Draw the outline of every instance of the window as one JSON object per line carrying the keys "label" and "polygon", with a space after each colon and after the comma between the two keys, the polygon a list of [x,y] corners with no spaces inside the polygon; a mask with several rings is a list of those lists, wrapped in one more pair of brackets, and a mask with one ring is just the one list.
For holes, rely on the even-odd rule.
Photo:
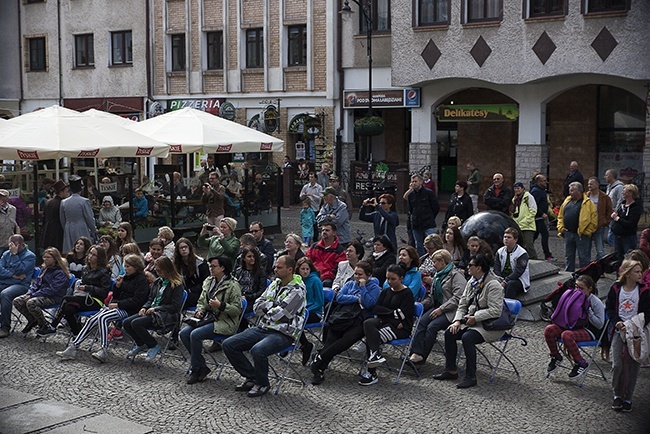
{"label": "window", "polygon": [[171,71],[185,71],[186,64],[185,53],[185,34],[176,34],[171,36]]}
{"label": "window", "polygon": [[625,11],[629,10],[629,0],[582,0],[583,4],[583,13],[587,14],[592,13],[603,13]]}
{"label": "window", "polygon": [[260,28],[256,29],[249,29],[246,33],[246,68],[261,68],[264,64],[263,58],[264,54],[263,43],[263,29]]}
{"label": "window", "polygon": [[214,32],[207,32],[207,70],[219,70],[223,69],[223,31],[216,31]]}
{"label": "window", "polygon": [[29,71],[46,71],[46,52],[45,47],[46,37],[35,37],[28,39],[29,59]]}
{"label": "window", "polygon": [[115,65],[132,64],[133,60],[132,45],[132,31],[119,31],[111,33],[111,64]]}
{"label": "window", "polygon": [[289,26],[288,31],[288,65],[292,66],[299,65],[307,65],[307,29],[306,25],[297,25],[295,26]]}
{"label": "window", "polygon": [[94,66],[94,55],[93,38],[93,34],[85,34],[81,35],[75,35],[75,67],[89,67]]}
{"label": "window", "polygon": [[502,12],[502,4],[501,0],[465,0],[466,10],[466,22],[500,21]]}
{"label": "window", "polygon": [[[390,16],[390,0],[371,0],[371,8],[372,30],[375,31],[389,31],[391,27]],[[359,15],[360,29],[360,33],[366,33],[366,20],[364,14],[360,12]]]}
{"label": "window", "polygon": [[529,0],[529,17],[563,16],[566,15],[565,0]]}
{"label": "window", "polygon": [[418,0],[417,5],[417,26],[426,26],[444,24],[449,24],[449,0]]}

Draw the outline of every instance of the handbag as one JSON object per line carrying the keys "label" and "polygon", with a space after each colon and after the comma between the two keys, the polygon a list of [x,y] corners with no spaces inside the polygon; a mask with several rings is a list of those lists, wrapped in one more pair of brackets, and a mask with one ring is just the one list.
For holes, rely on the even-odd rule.
{"label": "handbag", "polygon": [[[214,322],[217,320],[217,316],[212,311],[208,311],[203,318],[198,318],[194,317],[183,320],[183,322],[193,328],[197,328]],[[154,319],[155,322],[155,316]]]}
{"label": "handbag", "polygon": [[506,302],[504,301],[503,303],[501,315],[497,318],[488,319],[483,321],[482,325],[484,329],[489,331],[496,330],[509,330],[514,326],[516,317],[510,311]]}
{"label": "handbag", "polygon": [[338,331],[342,331],[352,327],[357,322],[362,310],[361,306],[357,303],[353,303],[349,304],[336,304],[332,309],[328,317],[327,323],[327,327],[332,330]]}

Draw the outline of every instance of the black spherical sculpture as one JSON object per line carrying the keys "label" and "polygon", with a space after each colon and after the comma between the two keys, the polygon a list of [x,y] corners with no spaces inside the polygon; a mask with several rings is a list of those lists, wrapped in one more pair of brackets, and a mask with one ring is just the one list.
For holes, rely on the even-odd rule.
{"label": "black spherical sculpture", "polygon": [[519,240],[522,240],[521,232],[517,223],[508,215],[500,211],[488,210],[476,214],[467,219],[461,226],[461,233],[466,241],[470,236],[477,236],[487,242],[492,247],[494,254],[503,244],[503,235],[506,228],[513,227],[519,231]]}

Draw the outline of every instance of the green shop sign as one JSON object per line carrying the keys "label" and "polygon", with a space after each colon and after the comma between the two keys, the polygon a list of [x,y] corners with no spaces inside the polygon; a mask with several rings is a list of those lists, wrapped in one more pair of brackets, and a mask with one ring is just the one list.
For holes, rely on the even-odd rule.
{"label": "green shop sign", "polygon": [[482,104],[480,105],[440,105],[436,110],[436,116],[439,122],[512,122],[517,120],[519,112],[517,104]]}

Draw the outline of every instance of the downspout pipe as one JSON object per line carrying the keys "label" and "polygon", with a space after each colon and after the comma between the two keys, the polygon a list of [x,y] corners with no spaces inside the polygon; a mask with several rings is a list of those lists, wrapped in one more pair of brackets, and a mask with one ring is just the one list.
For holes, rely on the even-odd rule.
{"label": "downspout pipe", "polygon": [[336,173],[340,180],[342,178],[342,150],[343,142],[342,133],[344,121],[343,96],[343,93],[345,85],[344,73],[342,65],[342,17],[340,11],[342,7],[341,0],[337,1],[337,21],[336,33],[337,37],[336,52],[336,63],[339,81],[338,91],[339,111],[339,125],[336,131]]}

